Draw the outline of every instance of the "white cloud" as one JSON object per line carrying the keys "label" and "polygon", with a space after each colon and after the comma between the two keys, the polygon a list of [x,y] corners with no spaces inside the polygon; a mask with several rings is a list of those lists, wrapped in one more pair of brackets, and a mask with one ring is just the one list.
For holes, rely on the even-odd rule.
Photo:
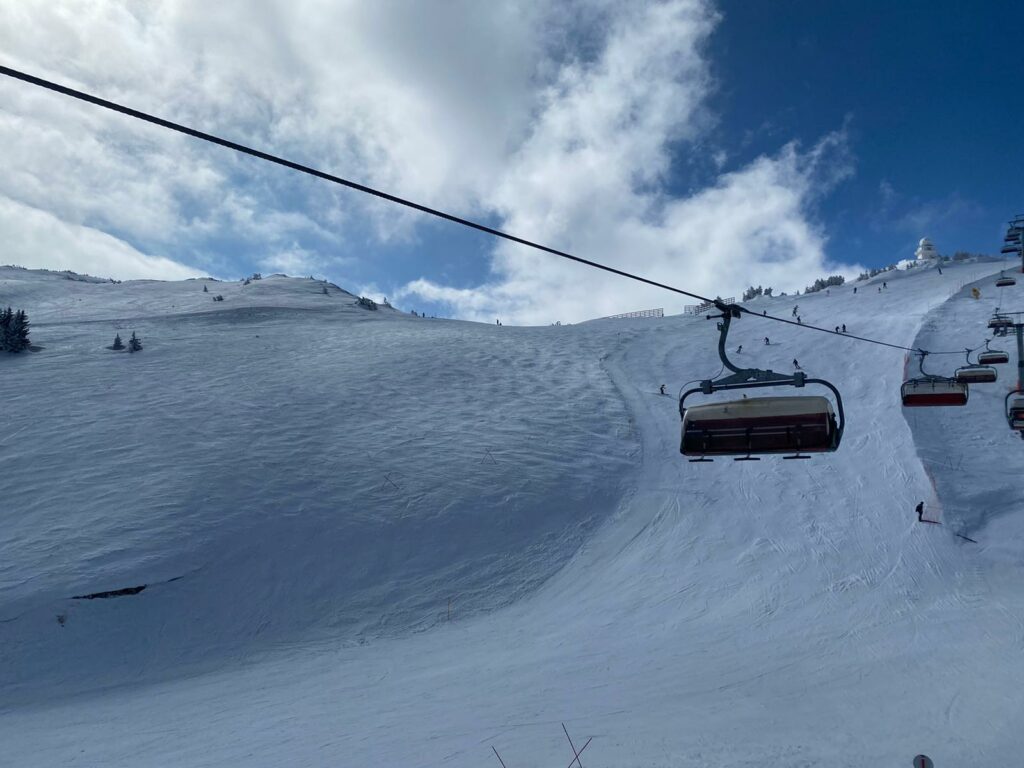
{"label": "white cloud", "polygon": [[0,230],[5,238],[3,256],[4,262],[30,268],[66,269],[99,277],[111,277],[117,279],[138,279],[142,278],[179,279],[202,276],[201,272],[164,257],[144,254],[122,241],[98,230],[62,222],[50,213],[29,207],[5,197],[0,197]]}
{"label": "white cloud", "polygon": [[292,243],[289,247],[274,249],[258,259],[257,263],[263,272],[282,273],[295,276],[309,275],[322,276],[328,266],[338,266],[350,264],[353,260],[335,258],[329,262],[319,253],[305,249],[296,243]]}
{"label": "white cloud", "polygon": [[[545,4],[456,2],[413,4],[338,3],[327,0],[133,3],[80,0],[0,0],[0,42],[6,64],[419,200],[467,212],[480,210],[480,189],[492,188],[510,152],[526,134],[546,62]],[[408,236],[410,222],[420,220],[407,211],[144,124],[4,78],[0,82],[0,141],[8,151],[0,193],[53,213],[66,222],[90,225],[153,247],[189,247],[228,237],[286,247],[300,235],[338,238],[369,221],[379,239]]]}
{"label": "white cloud", "polygon": [[[327,0],[96,2],[85,0],[0,0],[0,47],[11,65],[463,215],[485,217],[512,232],[701,292],[738,290],[750,282],[792,287],[812,274],[835,270],[825,261],[823,236],[811,222],[815,196],[849,170],[841,133],[804,152],[792,146],[732,172],[687,199],[673,199],[664,192],[681,153],[709,153],[701,167],[720,168],[729,155],[705,140],[714,119],[704,104],[713,85],[704,51],[718,15],[704,0],[531,2],[358,3]],[[366,239],[412,238],[419,215],[12,81],[1,80],[0,142],[9,149],[0,195],[52,215],[78,233],[105,232],[143,252],[161,252],[208,270],[235,273],[262,266],[329,272],[339,258],[373,253]],[[402,295],[446,300],[460,316],[526,322],[576,319],[646,306],[678,306],[683,300],[502,243],[493,249],[491,278],[478,287],[458,290],[432,282],[428,259],[421,279],[404,286]],[[389,275],[366,268],[357,279],[386,286]]]}
{"label": "white cloud", "polygon": [[[825,237],[807,216],[819,196],[852,172],[843,130],[826,137],[805,153],[790,143],[774,157],[760,157],[745,168],[721,176],[716,184],[688,198],[670,199],[662,192],[675,142],[697,138],[705,124],[702,102],[711,85],[699,51],[715,20],[700,3],[677,2],[650,6],[644,13],[624,15],[609,30],[602,55],[588,65],[566,64],[549,95],[531,136],[514,158],[492,200],[504,216],[506,230],[602,263],[706,295],[739,291],[751,283],[791,290],[826,272],[853,272],[855,268],[829,264],[825,256]],[[408,283],[399,294],[449,303],[460,316],[490,321],[496,314],[514,322],[543,323],[555,319],[570,321],[658,305],[677,312],[689,300],[511,244],[501,244],[496,251],[492,280],[474,289],[454,289],[423,279]]]}
{"label": "white cloud", "polygon": [[[566,234],[569,251],[671,285],[705,295],[738,295],[748,284],[759,284],[785,290],[801,289],[821,275],[839,273],[850,276],[860,269],[855,265],[835,265],[826,260],[824,235],[806,219],[806,209],[846,168],[842,135],[835,133],[804,154],[790,144],[775,157],[763,157],[739,171],[722,176],[715,186],[684,200],[644,201],[639,212],[622,211],[616,220],[602,222],[599,205],[592,216],[577,216],[577,231]],[[556,319],[570,321],[659,306],[676,313],[693,300],[596,271],[514,245],[501,248],[500,267],[494,280],[475,289],[452,289],[421,279],[404,287],[401,298],[417,296],[450,304],[463,316],[486,321],[498,314],[510,322],[543,323]]]}

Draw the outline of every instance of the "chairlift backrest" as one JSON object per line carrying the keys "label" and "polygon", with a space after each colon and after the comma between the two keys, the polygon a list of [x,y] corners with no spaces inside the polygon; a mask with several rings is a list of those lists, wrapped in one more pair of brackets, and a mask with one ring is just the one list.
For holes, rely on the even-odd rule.
{"label": "chairlift backrest", "polygon": [[978,364],[985,365],[1004,364],[1009,362],[1009,356],[1007,352],[999,350],[989,350],[978,354]]}
{"label": "chairlift backrest", "polygon": [[996,381],[998,377],[997,370],[989,366],[977,365],[969,365],[956,369],[954,377],[957,382],[969,384],[974,383],[991,383]]}
{"label": "chairlift backrest", "polygon": [[839,446],[840,432],[835,413],[828,398],[821,396],[778,396],[772,397],[749,398],[694,406],[685,409],[683,418],[681,452],[688,456],[744,456],[766,454],[816,453],[834,451]]}
{"label": "chairlift backrest", "polygon": [[903,407],[932,407],[963,406],[967,404],[969,395],[968,384],[944,377],[932,377],[907,380],[901,387],[901,398]]}

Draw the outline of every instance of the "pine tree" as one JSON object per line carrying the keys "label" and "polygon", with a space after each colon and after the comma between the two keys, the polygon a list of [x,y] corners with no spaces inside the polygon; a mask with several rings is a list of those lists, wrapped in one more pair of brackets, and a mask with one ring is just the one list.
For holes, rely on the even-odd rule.
{"label": "pine tree", "polygon": [[120,334],[116,334],[115,339],[110,349],[117,350],[123,350],[125,347],[119,335]]}
{"label": "pine tree", "polygon": [[29,335],[29,322],[26,314],[23,310],[19,310],[14,314],[11,326],[9,347],[11,351],[18,352],[26,349],[30,346]]}
{"label": "pine tree", "polygon": [[9,307],[4,310],[0,310],[0,351],[6,351],[10,349],[10,344],[11,336],[10,329],[13,319],[13,310]]}
{"label": "pine tree", "polygon": [[30,344],[29,335],[30,324],[24,311],[19,309],[16,313],[9,307],[0,314],[0,350],[5,350],[11,352],[19,352],[29,348]]}
{"label": "pine tree", "polygon": [[137,351],[141,351],[143,348],[141,342],[137,337],[135,332],[133,331],[132,335],[129,341],[129,345],[128,346],[129,352],[133,353]]}
{"label": "pine tree", "polygon": [[208,287],[204,284],[203,288],[203,292],[208,292]]}

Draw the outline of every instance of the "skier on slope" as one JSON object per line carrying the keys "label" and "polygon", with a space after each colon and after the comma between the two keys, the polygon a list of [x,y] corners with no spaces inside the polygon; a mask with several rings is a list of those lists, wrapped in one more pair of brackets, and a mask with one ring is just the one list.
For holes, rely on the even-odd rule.
{"label": "skier on slope", "polygon": [[794,358],[793,363],[793,367],[798,370],[802,370],[799,364],[797,359]]}
{"label": "skier on slope", "polygon": [[918,518],[918,522],[924,522],[923,520],[924,502],[921,500],[915,508]]}
{"label": "skier on slope", "polygon": [[665,386],[667,385],[661,384],[660,387],[660,394],[662,395],[666,395]]}

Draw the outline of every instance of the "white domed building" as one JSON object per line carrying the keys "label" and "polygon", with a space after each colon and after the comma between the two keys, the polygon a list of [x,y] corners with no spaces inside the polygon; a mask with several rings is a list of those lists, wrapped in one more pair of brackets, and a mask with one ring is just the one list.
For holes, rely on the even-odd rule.
{"label": "white domed building", "polygon": [[915,254],[917,261],[926,261],[938,259],[938,254],[932,242],[926,237],[921,239]]}

